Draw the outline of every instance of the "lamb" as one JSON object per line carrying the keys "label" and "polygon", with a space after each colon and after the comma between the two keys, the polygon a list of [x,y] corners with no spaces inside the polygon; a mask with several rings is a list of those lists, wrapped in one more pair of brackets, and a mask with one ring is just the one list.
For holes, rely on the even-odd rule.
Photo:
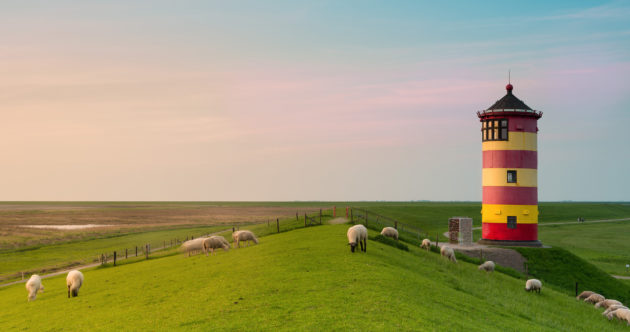
{"label": "lamb", "polygon": [[41,278],[39,275],[35,274],[30,277],[25,286],[29,294],[28,295],[28,302],[36,300],[37,292],[43,292],[44,290],[44,286],[42,285]]}
{"label": "lamb", "polygon": [[205,238],[202,237],[184,242],[181,246],[182,250],[187,252],[189,257],[191,253],[192,252],[199,251],[203,250],[203,242]]}
{"label": "lamb", "polygon": [[578,300],[583,300],[587,298],[593,294],[595,294],[594,292],[590,291],[583,291],[575,298]]}
{"label": "lamb", "polygon": [[388,237],[395,238],[393,239],[398,240],[398,230],[392,227],[384,227],[381,232],[381,235]]}
{"label": "lamb", "polygon": [[428,239],[423,239],[420,247],[429,251],[431,246],[431,241]]}
{"label": "lamb", "polygon": [[616,300],[610,299],[605,299],[607,300],[600,301],[595,304],[595,308],[603,307],[603,308],[607,309],[609,306],[614,305],[622,305],[622,303]]}
{"label": "lamb", "polygon": [[619,309],[628,309],[626,306],[622,305],[611,305],[601,314],[605,316],[610,320],[611,320],[613,316],[612,315],[613,312]]}
{"label": "lamb", "polygon": [[584,300],[585,302],[594,304],[599,302],[605,300],[605,299],[602,295],[595,293],[591,295]]}
{"label": "lamb", "polygon": [[69,299],[72,293],[72,297],[77,297],[78,295],[79,290],[82,285],[84,280],[84,276],[83,275],[80,271],[76,270],[73,270],[68,273],[66,280],[68,291],[68,297]]}
{"label": "lamb", "polygon": [[530,279],[526,281],[526,283],[525,290],[529,292],[535,292],[540,293],[542,286],[542,284],[540,280],[536,279]]}
{"label": "lamb", "polygon": [[457,262],[454,251],[453,249],[447,246],[442,246],[440,251],[441,255],[456,263],[458,263]]}
{"label": "lamb", "polygon": [[214,255],[214,249],[223,248],[227,252],[230,248],[229,242],[223,237],[221,236],[211,236],[209,237],[204,239],[203,242],[203,250],[207,257],[208,255],[208,250],[210,250],[212,255],[213,253]]}
{"label": "lamb", "polygon": [[348,244],[351,248],[351,252],[354,252],[358,243],[360,245],[361,251],[366,252],[368,232],[366,227],[360,224],[353,226],[349,228],[347,232]]}
{"label": "lamb", "polygon": [[495,263],[492,261],[487,261],[477,267],[479,270],[483,270],[487,272],[493,272],[495,268]]}
{"label": "lamb", "polygon": [[234,242],[234,247],[239,247],[240,249],[240,243],[241,241],[245,241],[247,247],[249,245],[249,241],[251,241],[256,244],[258,244],[258,240],[254,234],[254,233],[248,230],[240,230],[232,233],[232,237]]}

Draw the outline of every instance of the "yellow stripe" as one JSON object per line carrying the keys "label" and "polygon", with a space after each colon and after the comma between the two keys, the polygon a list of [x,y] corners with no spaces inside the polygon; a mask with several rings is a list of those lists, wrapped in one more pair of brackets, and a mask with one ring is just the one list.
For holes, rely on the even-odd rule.
{"label": "yellow stripe", "polygon": [[482,143],[482,151],[491,150],[522,150],[537,151],[537,138],[536,133],[523,132],[518,132],[510,131],[508,135],[508,141],[487,141]]}
{"label": "yellow stripe", "polygon": [[517,224],[538,224],[538,205],[512,205],[490,204],[482,204],[482,223],[507,223],[507,216],[517,216]]}
{"label": "yellow stripe", "polygon": [[[507,186],[530,187],[537,187],[537,169],[517,168],[482,168],[482,186]],[[507,183],[507,170],[516,170],[516,183]]]}

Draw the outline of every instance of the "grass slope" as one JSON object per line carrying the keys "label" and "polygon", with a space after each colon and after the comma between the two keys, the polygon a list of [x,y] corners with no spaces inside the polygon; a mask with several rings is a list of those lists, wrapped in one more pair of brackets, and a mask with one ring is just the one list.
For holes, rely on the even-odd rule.
{"label": "grass slope", "polygon": [[541,295],[524,293],[524,282],[499,273],[488,274],[478,271],[475,266],[467,263],[451,264],[435,254],[423,252],[413,246],[407,252],[373,241],[368,241],[368,253],[350,253],[345,236],[347,225],[327,225],[262,237],[259,245],[219,253],[213,257],[176,255],[112,268],[104,268],[85,272],[85,284],[78,298],[67,299],[64,279],[60,277],[43,280],[47,290],[35,302],[27,303],[23,284],[0,289],[0,330],[34,329],[59,330],[149,330],[153,331],[226,329],[255,330],[436,330],[496,331],[519,330],[556,331],[590,330],[609,331],[623,328],[621,324],[603,319],[599,311],[559,292],[544,288]]}
{"label": "grass slope", "polygon": [[600,224],[595,224],[552,225],[541,227],[539,234],[540,240],[544,243],[553,246],[559,246],[568,250],[595,265],[606,272],[617,275],[623,275],[630,276],[630,272],[626,271],[626,264],[630,264],[630,241],[628,235],[630,232],[630,221],[619,222]]}
{"label": "grass slope", "polygon": [[557,289],[564,292],[569,295],[575,296],[575,283],[578,282],[579,292],[586,290],[594,291],[603,295],[607,298],[616,299],[624,303],[630,303],[630,287],[626,284],[612,277],[592,264],[566,250],[557,247],[553,248],[524,248],[513,248],[527,258],[529,273],[537,278],[542,280],[543,284],[552,285]]}

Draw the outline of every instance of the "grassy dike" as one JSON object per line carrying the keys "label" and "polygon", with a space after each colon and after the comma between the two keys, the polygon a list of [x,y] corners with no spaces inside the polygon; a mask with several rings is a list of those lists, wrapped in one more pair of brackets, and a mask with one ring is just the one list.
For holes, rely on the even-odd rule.
{"label": "grassy dike", "polygon": [[622,323],[605,321],[599,310],[546,287],[540,295],[525,293],[524,282],[500,273],[488,274],[478,271],[475,265],[462,262],[456,265],[444,260],[438,255],[410,247],[408,252],[374,241],[368,241],[368,253],[350,253],[345,235],[348,225],[325,225],[264,236],[259,245],[219,253],[213,257],[176,255],[110,268],[103,268],[85,271],[85,283],[78,298],[67,299],[64,277],[43,280],[47,290],[34,302],[28,304],[23,284],[0,289],[0,330],[149,330],[154,331],[226,329],[249,330],[394,330],[497,331],[516,330],[563,331],[586,330],[609,331],[624,329]]}

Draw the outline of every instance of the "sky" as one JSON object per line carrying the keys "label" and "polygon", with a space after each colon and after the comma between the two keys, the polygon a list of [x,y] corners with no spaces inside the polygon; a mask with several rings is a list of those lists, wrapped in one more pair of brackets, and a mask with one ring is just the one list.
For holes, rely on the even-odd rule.
{"label": "sky", "polygon": [[487,108],[504,95],[510,69],[515,95],[545,115],[539,120],[539,201],[630,201],[630,1],[236,1],[0,1],[0,200],[285,200],[481,200],[481,128],[475,112]]}

